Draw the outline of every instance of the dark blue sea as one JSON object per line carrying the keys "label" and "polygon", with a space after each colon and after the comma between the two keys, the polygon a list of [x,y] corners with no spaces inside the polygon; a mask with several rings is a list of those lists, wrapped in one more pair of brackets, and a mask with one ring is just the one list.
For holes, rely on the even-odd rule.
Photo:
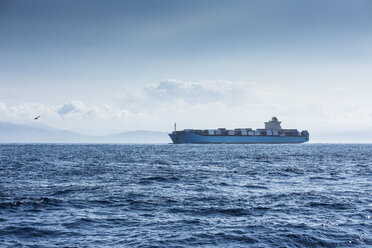
{"label": "dark blue sea", "polygon": [[22,145],[0,145],[0,247],[337,247],[372,246],[372,145],[362,144],[249,145],[104,145],[26,144]]}

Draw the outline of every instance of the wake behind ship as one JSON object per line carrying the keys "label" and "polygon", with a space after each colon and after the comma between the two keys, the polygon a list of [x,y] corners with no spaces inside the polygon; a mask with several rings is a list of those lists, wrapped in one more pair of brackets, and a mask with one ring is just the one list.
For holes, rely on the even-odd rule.
{"label": "wake behind ship", "polygon": [[207,144],[270,144],[293,143],[303,143],[309,141],[309,132],[305,130],[300,132],[296,129],[282,129],[280,121],[275,117],[272,117],[271,121],[265,122],[265,128],[253,130],[252,128],[239,128],[232,130],[228,130],[225,128],[203,130],[197,129],[186,129],[179,131],[174,130],[169,136],[174,144],[192,143]]}

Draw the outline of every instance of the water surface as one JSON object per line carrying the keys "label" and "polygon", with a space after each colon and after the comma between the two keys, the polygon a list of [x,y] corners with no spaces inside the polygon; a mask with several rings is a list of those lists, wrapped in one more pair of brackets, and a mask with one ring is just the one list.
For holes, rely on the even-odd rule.
{"label": "water surface", "polygon": [[71,145],[27,144],[23,145],[0,145],[0,243],[5,247],[29,246],[40,247],[110,247],[114,246],[145,247],[323,247],[372,246],[372,145],[350,144],[258,145]]}

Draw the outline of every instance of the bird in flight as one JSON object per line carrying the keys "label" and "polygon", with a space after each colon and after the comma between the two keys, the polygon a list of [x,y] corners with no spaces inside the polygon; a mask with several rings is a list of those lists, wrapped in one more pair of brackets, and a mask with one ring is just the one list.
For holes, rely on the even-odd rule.
{"label": "bird in flight", "polygon": [[36,120],[37,120],[41,117],[39,116],[38,116],[33,119]]}

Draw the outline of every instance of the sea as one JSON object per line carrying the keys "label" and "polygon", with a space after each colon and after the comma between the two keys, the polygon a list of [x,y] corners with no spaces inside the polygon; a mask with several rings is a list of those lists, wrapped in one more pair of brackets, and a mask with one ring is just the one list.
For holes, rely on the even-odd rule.
{"label": "sea", "polygon": [[0,247],[372,247],[372,144],[229,145],[115,144],[1,144],[0,149]]}

